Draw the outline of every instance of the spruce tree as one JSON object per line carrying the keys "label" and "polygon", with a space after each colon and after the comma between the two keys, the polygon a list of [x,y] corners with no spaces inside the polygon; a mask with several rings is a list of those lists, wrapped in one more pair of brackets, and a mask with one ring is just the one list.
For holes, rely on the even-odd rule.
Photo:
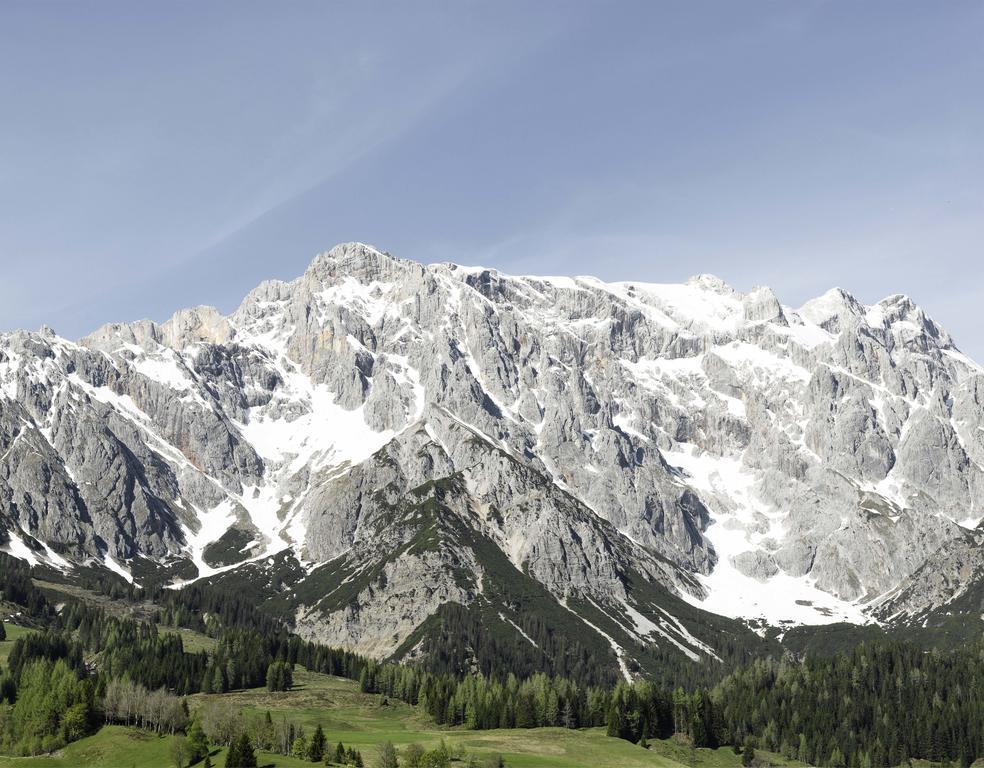
{"label": "spruce tree", "polygon": [[742,765],[746,767],[751,766],[755,758],[755,750],[750,741],[747,740],[742,754]]}
{"label": "spruce tree", "polygon": [[226,768],[239,768],[241,761],[239,750],[239,740],[233,739],[228,748],[225,758],[225,764]]}
{"label": "spruce tree", "polygon": [[206,736],[197,717],[192,723],[187,733],[189,753],[189,762],[193,764],[204,758],[208,753],[209,748]]}
{"label": "spruce tree", "polygon": [[233,740],[226,757],[226,768],[257,768],[257,759],[251,742],[247,733],[243,732],[238,738]]}
{"label": "spruce tree", "polygon": [[212,675],[211,688],[212,692],[217,693],[226,693],[226,684],[222,669],[219,665],[215,665]]}
{"label": "spruce tree", "polygon": [[308,759],[313,762],[319,762],[324,758],[326,747],[326,738],[322,726],[318,724],[309,744],[308,751]]}

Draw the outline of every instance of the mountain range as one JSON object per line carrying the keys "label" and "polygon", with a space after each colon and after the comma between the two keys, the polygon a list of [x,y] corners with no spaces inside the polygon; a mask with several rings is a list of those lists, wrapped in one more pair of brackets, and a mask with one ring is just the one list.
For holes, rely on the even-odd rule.
{"label": "mountain range", "polygon": [[794,627],[847,623],[893,629],[945,627],[980,633],[984,605],[984,369],[959,351],[951,337],[908,297],[896,294],[868,307],[840,288],[792,309],[766,287],[743,293],[706,274],[681,284],[607,283],[591,277],[514,277],[489,269],[400,260],[367,245],[349,242],[318,256],[297,281],[261,283],[229,316],[207,306],[180,311],[165,323],[111,324],[74,343],[47,329],[0,334],[0,525],[4,551],[68,580],[83,569],[107,570],[132,583],[178,587],[197,580],[236,585],[302,635],[378,658],[410,659],[452,652],[460,664],[479,664],[482,646],[523,647],[538,667],[562,672],[592,663],[628,678],[653,672],[669,657],[713,664],[758,642],[777,642]]}

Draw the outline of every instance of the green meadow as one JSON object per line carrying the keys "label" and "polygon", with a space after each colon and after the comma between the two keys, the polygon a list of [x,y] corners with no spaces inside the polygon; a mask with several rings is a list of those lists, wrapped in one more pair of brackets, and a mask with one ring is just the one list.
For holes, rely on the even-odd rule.
{"label": "green meadow", "polygon": [[[570,730],[557,728],[475,731],[437,727],[407,704],[360,692],[356,682],[309,672],[298,666],[292,691],[272,693],[260,688],[215,695],[196,694],[187,698],[192,712],[211,701],[225,701],[251,714],[269,712],[274,721],[284,717],[303,726],[309,734],[321,723],[331,745],[340,741],[361,751],[368,767],[375,766],[377,745],[391,740],[398,750],[413,742],[429,748],[443,741],[450,747],[462,746],[469,756],[485,758],[501,754],[511,768],[683,768],[690,766],[721,768],[741,765],[741,757],[728,748],[695,750],[671,740],[651,742],[648,750],[621,740],[607,737],[603,729]],[[0,757],[0,768],[19,766],[26,768],[81,768],[89,766],[111,768],[173,768],[171,750],[173,737],[161,737],[131,728],[105,725],[97,734],[73,743],[52,756],[25,758]],[[312,763],[261,751],[258,765],[282,768],[310,768]],[[795,765],[767,752],[758,754],[776,765]],[[212,754],[213,765],[224,766],[224,750],[215,749]]]}

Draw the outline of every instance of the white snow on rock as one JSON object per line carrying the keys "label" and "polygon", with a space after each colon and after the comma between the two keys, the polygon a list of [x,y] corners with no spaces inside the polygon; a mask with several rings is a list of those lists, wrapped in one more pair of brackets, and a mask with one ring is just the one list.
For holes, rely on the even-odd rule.
{"label": "white snow on rock", "polygon": [[[706,533],[718,556],[718,562],[710,574],[697,576],[708,592],[702,600],[682,592],[684,599],[708,611],[729,617],[762,619],[770,624],[825,624],[846,621],[864,624],[872,620],[863,613],[861,606],[837,598],[817,588],[808,577],[792,577],[780,571],[766,580],[757,579],[743,573],[734,566],[732,558],[770,539],[781,541],[783,537],[781,514],[765,505],[755,496],[755,475],[742,467],[739,461],[691,452],[665,453],[668,462],[684,471],[693,486],[705,492],[712,521]],[[713,501],[728,499],[732,506],[728,510]]]}
{"label": "white snow on rock", "polygon": [[[75,345],[50,332],[0,334],[0,413],[8,436],[1,463],[30,450],[45,451],[65,492],[63,507],[94,492],[98,471],[129,471],[94,442],[77,452],[65,443],[85,441],[87,425],[110,430],[151,474],[144,514],[168,508],[180,519],[170,540],[153,540],[153,551],[188,557],[204,576],[220,572],[202,559],[207,546],[238,524],[254,538],[241,554],[254,561],[292,547],[298,558],[309,556],[313,495],[434,414],[425,429],[455,462],[464,453],[439,422],[455,423],[524,467],[537,487],[518,490],[506,471],[487,458],[460,469],[476,487],[500,481],[502,494],[530,494],[528,508],[543,511],[557,489],[594,522],[601,518],[643,554],[656,552],[672,573],[667,584],[699,584],[706,594],[694,604],[724,615],[782,623],[866,622],[876,596],[890,593],[930,555],[984,521],[983,369],[957,350],[948,336],[906,296],[894,295],[868,308],[838,288],[792,310],[764,287],[741,293],[716,277],[701,274],[681,285],[627,281],[607,284],[592,277],[512,277],[494,270],[404,262],[358,243],[320,254],[300,279],[262,284],[228,317],[208,307],[180,312],[168,322],[109,326]],[[685,626],[656,619],[651,606],[625,601],[615,586],[599,606],[632,636],[706,652]],[[520,568],[532,550],[557,569],[556,583],[571,577],[570,564],[551,545],[559,532],[528,524],[497,532],[505,553]],[[13,534],[7,549],[21,558],[68,568],[73,559],[31,549]],[[121,529],[106,565],[123,573],[133,545]],[[431,469],[427,455],[413,455],[393,471],[422,481]],[[358,528],[361,509],[351,509],[320,532],[322,544],[347,525]],[[345,550],[355,534],[348,530],[320,552]],[[877,567],[863,567],[869,549],[880,552]],[[593,568],[603,547],[585,556]],[[136,534],[158,535],[148,523]],[[112,530],[112,510],[100,523]],[[702,531],[703,504],[711,523]]]}

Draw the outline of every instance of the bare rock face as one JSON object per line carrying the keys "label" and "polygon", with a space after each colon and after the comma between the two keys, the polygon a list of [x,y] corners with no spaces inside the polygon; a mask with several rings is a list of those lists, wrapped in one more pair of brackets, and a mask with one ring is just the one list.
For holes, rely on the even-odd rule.
{"label": "bare rock face", "polygon": [[924,626],[933,619],[945,619],[955,612],[966,612],[974,625],[984,620],[984,529],[979,527],[976,531],[966,531],[960,536],[934,552],[894,589],[879,598],[873,611],[880,620],[915,626]]}
{"label": "bare rock face", "polygon": [[[325,252],[296,281],[263,283],[229,316],[204,307],[178,312],[170,321],[108,325],[75,345],[46,330],[0,335],[0,517],[9,551],[63,568],[94,559],[123,571],[137,554],[163,561],[184,557],[204,576],[219,568],[206,552],[231,530],[246,543],[227,556],[258,564],[289,548],[302,563],[309,588],[295,605],[298,630],[381,656],[394,652],[443,605],[487,603],[506,567],[600,631],[614,649],[655,639],[664,630],[693,652],[701,641],[656,622],[650,586],[728,615],[794,621],[870,620],[876,609],[984,517],[984,374],[912,300],[896,295],[868,308],[839,288],[795,310],[765,287],[743,294],[710,275],[682,284],[604,283],[593,278],[516,278],[488,269],[416,264],[353,242]],[[934,602],[962,577],[959,573],[925,599]],[[774,599],[755,598],[780,583]]]}

